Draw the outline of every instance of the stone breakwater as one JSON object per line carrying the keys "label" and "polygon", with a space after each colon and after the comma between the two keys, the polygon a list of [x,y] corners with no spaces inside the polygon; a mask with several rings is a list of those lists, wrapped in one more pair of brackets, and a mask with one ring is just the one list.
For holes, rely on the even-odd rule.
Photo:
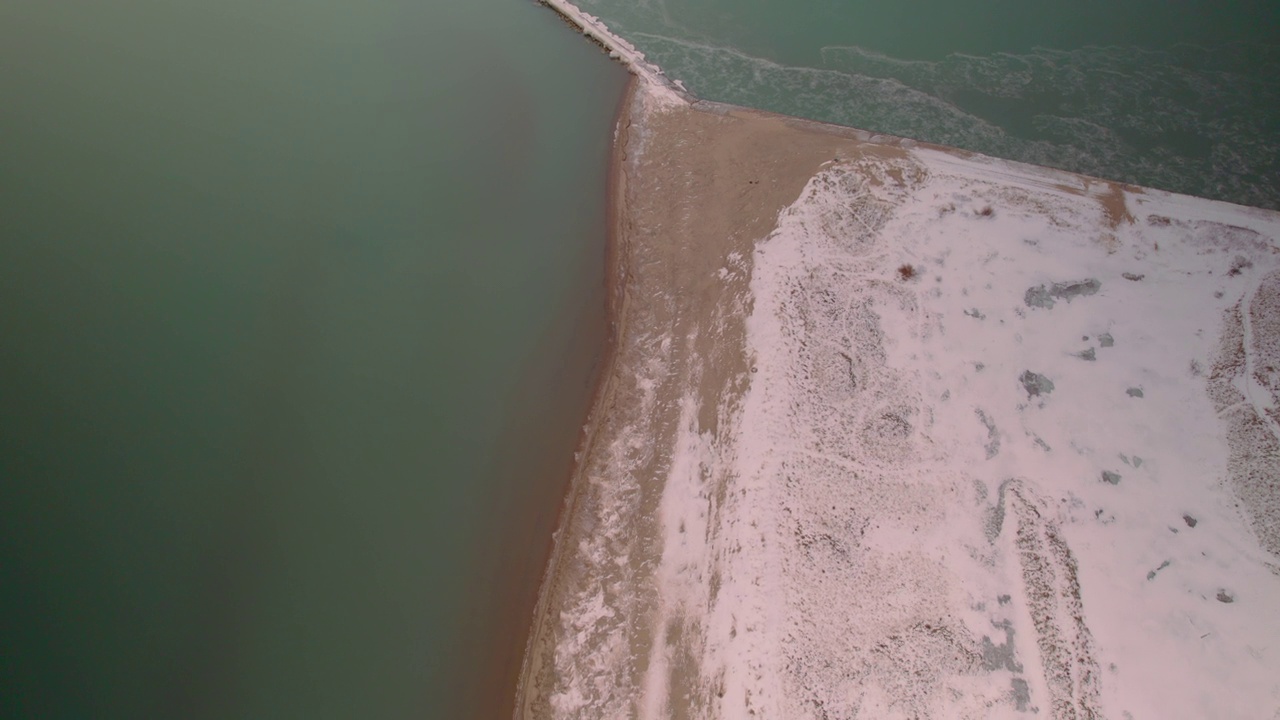
{"label": "stone breakwater", "polygon": [[660,68],[646,60],[644,54],[628,41],[615,34],[597,17],[583,11],[565,0],[537,0],[540,4],[556,12],[566,23],[602,48],[611,57],[620,62],[650,87],[649,92],[656,97],[675,102],[690,102],[692,98],[680,82],[667,77]]}

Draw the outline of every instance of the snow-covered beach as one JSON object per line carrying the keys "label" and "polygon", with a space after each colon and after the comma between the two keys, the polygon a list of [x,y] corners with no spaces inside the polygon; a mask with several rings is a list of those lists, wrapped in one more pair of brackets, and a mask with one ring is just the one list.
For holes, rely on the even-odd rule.
{"label": "snow-covered beach", "polygon": [[640,72],[637,87],[619,125],[615,213],[616,353],[593,413],[531,639],[519,713],[528,718],[990,718],[1280,718],[1280,454],[1280,215],[1137,188],[861,132],[682,98]]}
{"label": "snow-covered beach", "polygon": [[[725,697],[714,715],[741,718],[749,705],[766,717],[1009,717],[1038,712],[1047,717],[1272,717],[1280,705],[1280,450],[1280,261],[1274,215],[921,148],[896,157],[873,156],[834,161],[816,175],[753,257],[747,349],[754,372],[732,442],[716,448],[692,422],[678,439],[674,467],[722,469],[734,501],[719,509],[707,543],[684,559],[665,552],[659,577],[680,578],[696,568],[722,577],[718,594],[703,617],[703,674],[723,672]],[[682,546],[677,526],[701,515],[705,491],[674,468],[665,492],[675,495],[663,547]]]}

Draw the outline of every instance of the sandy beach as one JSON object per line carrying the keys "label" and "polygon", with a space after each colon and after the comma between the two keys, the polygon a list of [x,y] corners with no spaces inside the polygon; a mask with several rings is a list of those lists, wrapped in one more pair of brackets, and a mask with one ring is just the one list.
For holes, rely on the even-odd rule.
{"label": "sandy beach", "polygon": [[1155,192],[871,134],[683,98],[637,82],[619,121],[614,164],[611,316],[615,341],[588,425],[535,620],[518,695],[517,718],[1280,717],[1280,625],[1271,610],[1280,599],[1280,332],[1273,307],[1280,297],[1280,220],[1272,213]]}
{"label": "sandy beach", "polygon": [[[747,371],[742,334],[747,298],[746,273],[727,280],[718,274],[730,254],[746,268],[755,239],[769,233],[778,213],[791,202],[830,150],[826,136],[801,137],[765,152],[782,122],[775,118],[753,122],[713,112],[695,112],[642,92],[636,82],[619,121],[613,171],[610,315],[614,319],[612,349],[592,413],[537,616],[520,693],[520,711],[527,717],[558,717],[547,692],[556,682],[557,657],[565,655],[565,641],[583,643],[569,652],[585,652],[592,646],[614,657],[644,658],[654,641],[644,619],[658,600],[652,583],[661,530],[656,520],[664,473],[668,472],[681,409],[675,401],[691,383],[712,397],[740,395]],[[565,637],[569,628],[556,625],[557,608],[580,605],[592,589],[601,589],[627,609],[609,624],[582,637]],[[610,672],[618,682],[634,686],[642,661]],[[717,422],[716,408],[710,407],[702,419],[712,428]],[[673,112],[652,114],[657,102]]]}

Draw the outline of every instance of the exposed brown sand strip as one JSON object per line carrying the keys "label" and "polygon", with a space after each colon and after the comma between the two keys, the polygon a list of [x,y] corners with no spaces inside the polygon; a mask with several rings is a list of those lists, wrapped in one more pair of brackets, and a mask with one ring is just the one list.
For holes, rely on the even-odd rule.
{"label": "exposed brown sand strip", "polygon": [[[661,548],[657,512],[681,410],[678,400],[692,387],[702,399],[697,420],[700,430],[716,434],[724,414],[736,412],[735,400],[746,387],[749,370],[744,350],[743,323],[750,310],[747,287],[754,244],[773,229],[779,212],[795,200],[803,187],[824,162],[865,153],[897,154],[894,144],[866,144],[867,134],[712,103],[652,110],[634,89],[622,114],[615,148],[612,208],[611,310],[615,345],[597,395],[538,608],[518,694],[518,717],[554,718],[550,697],[564,679],[556,674],[555,652],[580,641],[627,655],[624,673],[598,685],[604,696],[590,698],[584,717],[634,716],[652,645],[656,596],[653,574]],[[609,635],[574,638],[575,628],[562,624],[561,609],[574,606],[594,592],[604,592],[610,606],[628,609],[611,620]],[[631,513],[603,529],[599,515],[605,493],[626,494]],[[698,672],[678,661],[672,671],[672,694],[680,693],[680,675]],[[697,628],[673,627],[672,632],[697,632]]]}

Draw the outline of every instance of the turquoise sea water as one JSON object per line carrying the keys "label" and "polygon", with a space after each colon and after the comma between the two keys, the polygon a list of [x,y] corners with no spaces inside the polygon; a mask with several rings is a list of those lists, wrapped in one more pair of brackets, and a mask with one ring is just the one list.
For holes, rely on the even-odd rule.
{"label": "turquoise sea water", "polygon": [[486,716],[506,691],[499,681],[518,657],[601,343],[605,180],[608,144],[625,73],[533,3],[497,0],[467,2],[112,2],[0,2],[0,587],[0,718],[454,718]]}
{"label": "turquoise sea water", "polygon": [[958,0],[919,2],[803,0],[581,0],[582,9],[599,16],[700,97],[777,111],[1175,191],[1275,209],[1280,208],[1280,4],[1266,0],[1046,0]]}

